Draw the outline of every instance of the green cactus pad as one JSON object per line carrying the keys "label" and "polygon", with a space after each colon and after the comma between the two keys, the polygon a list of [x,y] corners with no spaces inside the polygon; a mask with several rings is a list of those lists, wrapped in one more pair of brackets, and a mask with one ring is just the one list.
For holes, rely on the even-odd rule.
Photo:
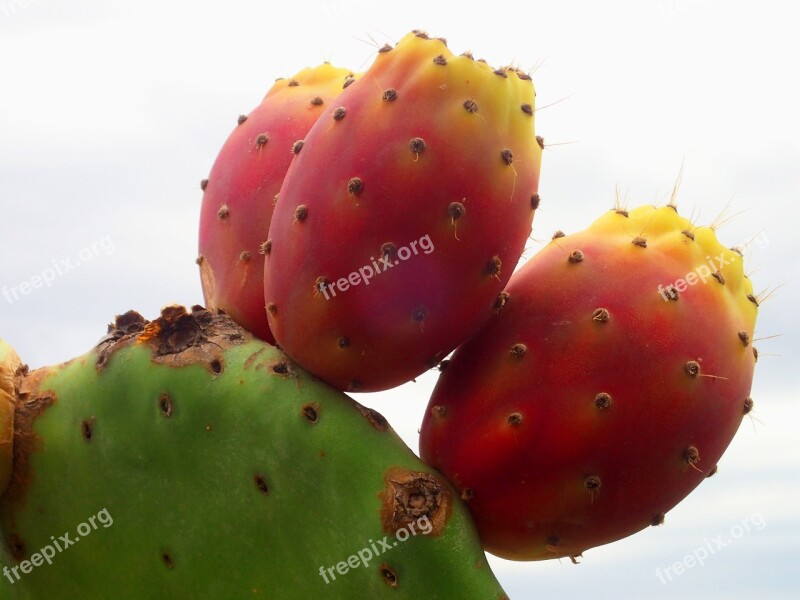
{"label": "green cactus pad", "polygon": [[467,511],[442,477],[415,457],[380,415],[314,379],[275,348],[254,339],[223,314],[171,306],[150,323],[133,311],[120,317],[94,351],[61,365],[18,375],[14,439],[14,470],[0,507],[5,550],[12,556],[0,585],[33,598],[133,598],[416,599],[506,598],[486,561]]}

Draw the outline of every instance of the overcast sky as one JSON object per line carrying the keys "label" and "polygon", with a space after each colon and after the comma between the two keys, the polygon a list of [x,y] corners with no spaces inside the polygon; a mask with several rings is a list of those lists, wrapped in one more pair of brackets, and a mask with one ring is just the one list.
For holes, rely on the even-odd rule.
{"label": "overcast sky", "polygon": [[[201,181],[238,116],[256,106],[274,79],[327,60],[357,70],[366,68],[383,42],[394,42],[415,27],[446,38],[456,54],[468,49],[496,65],[512,63],[533,73],[539,107],[536,130],[546,141],[540,191],[543,201],[534,223],[534,238],[547,241],[554,230],[579,231],[613,205],[617,187],[629,206],[666,202],[682,163],[684,170],[678,209],[706,225],[726,210],[735,217],[718,231],[726,245],[749,244],[745,263],[758,291],[779,288],[761,308],[756,334],[763,339],[753,391],[756,406],[720,464],[720,472],[667,515],[666,525],[586,553],[582,564],[491,562],[512,600],[546,598],[791,598],[800,592],[794,564],[800,537],[800,445],[797,441],[797,272],[800,177],[796,19],[783,2],[725,2],[721,0],[647,0],[612,2],[508,2],[476,5],[452,2],[371,3],[363,0],[284,2],[208,2],[0,0],[0,290],[18,286],[59,265],[63,272],[45,286],[11,298],[0,296],[0,332],[33,368],[62,361],[89,350],[115,315],[133,307],[152,319],[164,304],[202,302],[195,260]],[[435,379],[432,373],[396,390],[357,398],[384,413],[416,452],[416,431]],[[721,535],[730,543],[671,581],[662,582],[655,574]],[[531,242],[528,258],[540,245]]]}

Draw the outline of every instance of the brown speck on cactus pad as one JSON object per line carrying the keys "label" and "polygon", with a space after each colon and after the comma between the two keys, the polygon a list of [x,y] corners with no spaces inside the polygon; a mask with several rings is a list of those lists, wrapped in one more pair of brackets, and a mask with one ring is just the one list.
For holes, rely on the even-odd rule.
{"label": "brown speck on cactus pad", "polygon": [[304,141],[302,140],[296,140],[292,146],[291,151],[295,155],[299,154],[302,149],[304,145]]}
{"label": "brown speck on cactus pad", "polygon": [[540,195],[537,193],[533,193],[535,194],[532,194],[530,199],[531,203],[531,207],[533,210],[537,210],[539,208],[541,199],[540,200]]}
{"label": "brown speck on cactus pad", "polygon": [[237,121],[237,125],[241,125],[245,122],[247,121],[248,117],[247,115],[242,114],[238,116]]}
{"label": "brown speck on cactus pad", "polygon": [[332,115],[333,119],[337,121],[341,121],[346,116],[347,112],[345,108],[340,106],[341,107],[336,108],[333,113]]}
{"label": "brown speck on cactus pad", "polygon": [[9,537],[7,544],[11,555],[18,561],[22,561],[26,555],[26,545],[20,536],[13,532]]}
{"label": "brown speck on cactus pad", "polygon": [[267,144],[268,140],[268,136],[266,133],[262,133],[257,136],[256,141],[256,146],[259,150],[260,149],[265,145]]}
{"label": "brown speck on cactus pad", "polygon": [[433,63],[437,65],[443,66],[447,65],[447,61],[445,57],[444,56],[440,54],[433,59]]}
{"label": "brown speck on cactus pad", "polygon": [[663,513],[659,513],[655,515],[654,515],[652,519],[651,520],[651,526],[659,526],[664,524],[665,520],[665,514]]}
{"label": "brown speck on cactus pad", "polygon": [[221,205],[217,212],[217,215],[220,220],[224,221],[228,219],[230,214],[228,206],[224,204],[222,205]]}
{"label": "brown speck on cactus pad", "polygon": [[391,102],[397,99],[397,91],[393,88],[389,88],[383,92],[382,99],[387,102]]}
{"label": "brown speck on cactus pad", "polygon": [[272,246],[272,241],[270,240],[266,240],[259,248],[259,253],[265,256],[270,254]]}
{"label": "brown speck on cactus pad", "polygon": [[592,316],[592,320],[597,322],[604,323],[608,322],[610,318],[610,314],[608,310],[604,308],[598,308],[593,311]]}
{"label": "brown speck on cactus pad", "polygon": [[324,102],[323,98],[319,97],[321,96],[317,96],[313,98],[312,98],[310,102],[311,105],[315,106],[319,106],[323,104]]}
{"label": "brown speck on cactus pad", "polygon": [[170,395],[165,392],[160,395],[158,401],[159,410],[164,417],[169,418],[172,416],[174,410],[173,403]]}
{"label": "brown speck on cactus pad", "polygon": [[630,242],[634,245],[639,247],[646,248],[647,246],[647,241],[645,237],[639,236],[637,236]]}
{"label": "brown speck on cactus pad", "polygon": [[503,162],[507,165],[511,165],[513,161],[513,154],[511,150],[506,148],[501,151],[500,155]]}
{"label": "brown speck on cactus pad", "polygon": [[524,103],[521,105],[521,109],[523,113],[529,116],[533,116],[533,109],[531,105],[532,104]]}
{"label": "brown speck on cactus pad", "polygon": [[383,563],[379,568],[379,571],[381,575],[386,584],[393,588],[397,588],[399,584],[398,578],[396,573],[387,563]]}
{"label": "brown speck on cactus pad", "polygon": [[279,361],[271,365],[271,370],[275,373],[281,375],[286,375],[290,374],[290,368],[287,362],[283,361]]}
{"label": "brown speck on cactus pad", "polygon": [[258,491],[265,495],[269,495],[269,489],[264,476],[260,474],[256,474],[254,477],[254,482]]}
{"label": "brown speck on cactus pad", "polygon": [[81,427],[84,440],[91,441],[93,435],[94,425],[95,420],[93,416],[92,418],[82,421]]}
{"label": "brown speck on cactus pad", "polygon": [[356,407],[361,413],[376,430],[383,432],[389,430],[389,423],[381,414],[373,409],[364,406],[354,401]]}
{"label": "brown speck on cactus pad", "polygon": [[469,113],[475,113],[478,111],[478,107],[477,102],[471,99],[466,99],[463,104],[464,109]]}
{"label": "brown speck on cactus pad", "polygon": [[318,422],[319,418],[319,404],[315,403],[306,403],[301,408],[301,414],[309,423],[314,424]]}

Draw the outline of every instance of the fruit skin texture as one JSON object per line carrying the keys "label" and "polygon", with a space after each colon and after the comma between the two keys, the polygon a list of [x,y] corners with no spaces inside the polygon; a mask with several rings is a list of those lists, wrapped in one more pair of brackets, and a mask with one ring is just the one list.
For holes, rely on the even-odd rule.
{"label": "fruit skin texture", "polygon": [[280,193],[270,229],[270,251],[265,260],[264,284],[270,327],[282,349],[309,370],[341,390],[375,391],[400,385],[438,363],[485,320],[523,251],[537,203],[541,148],[534,135],[534,89],[529,76],[512,68],[496,69],[467,55],[454,56],[442,41],[418,32],[406,36],[393,48],[385,45],[371,67],[328,108],[306,137],[303,151],[293,159]]}
{"label": "fruit skin texture", "polygon": [[[448,476],[468,501],[486,550],[515,561],[579,556],[584,550],[625,537],[651,524],[661,524],[665,514],[711,473],[753,403],[749,398],[756,355],[751,344],[758,309],[751,283],[743,274],[741,255],[720,245],[711,227],[695,227],[670,207],[645,206],[631,211],[611,210],[583,232],[554,239],[511,278],[506,305],[470,341],[458,349],[435,387],[421,430],[421,458]],[[680,291],[662,294],[673,282]],[[682,284],[695,272],[694,285]]]}
{"label": "fruit skin texture", "polygon": [[274,343],[266,318],[263,294],[263,257],[260,247],[267,238],[274,202],[296,147],[295,143],[303,138],[316,120],[326,110],[327,104],[341,92],[345,83],[356,76],[348,70],[325,63],[316,67],[304,69],[289,79],[279,79],[268,92],[258,107],[240,121],[219,152],[208,177],[201,185],[204,190],[200,219],[199,250],[198,262],[205,301],[208,307],[224,309],[239,324],[264,340]]}
{"label": "fruit skin texture", "polygon": [[[67,363],[30,372],[18,379],[14,477],[0,504],[4,546],[16,557],[11,568],[65,532],[81,541],[55,554],[51,564],[38,565],[8,588],[37,600],[49,598],[268,598],[417,599],[506,598],[485,560],[470,515],[447,482],[413,455],[379,414],[363,407],[294,366],[279,350],[251,337],[224,314],[169,306],[158,320],[147,322],[134,312],[121,316],[96,349]],[[417,533],[374,558],[325,583],[319,568],[334,566],[388,535],[423,516],[429,520],[428,535],[417,523]],[[102,526],[79,538],[79,525],[106,508],[108,514]]]}

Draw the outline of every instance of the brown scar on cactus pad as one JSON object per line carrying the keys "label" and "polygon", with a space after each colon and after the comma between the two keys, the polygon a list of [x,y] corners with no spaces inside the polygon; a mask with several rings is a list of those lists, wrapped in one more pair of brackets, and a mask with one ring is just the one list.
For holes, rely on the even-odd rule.
{"label": "brown scar on cactus pad", "polygon": [[378,412],[374,410],[364,406],[359,403],[355,402],[356,407],[375,429],[382,432],[389,430],[389,424],[385,417]]}
{"label": "brown scar on cactus pad", "polygon": [[431,473],[418,472],[402,468],[390,468],[384,475],[384,491],[380,494],[381,504],[381,518],[384,532],[392,536],[399,530],[406,527],[426,516],[432,527],[429,535],[438,536],[443,532],[450,517],[451,507],[453,499],[449,487],[437,476]]}
{"label": "brown scar on cactus pad", "polygon": [[243,331],[222,314],[210,312],[199,306],[194,306],[189,313],[183,306],[171,306],[163,309],[161,316],[153,321],[146,321],[138,312],[130,311],[117,317],[114,324],[109,325],[108,333],[97,345],[97,370],[104,368],[118,349],[133,344],[145,344],[151,348],[153,362],[178,367],[193,364],[203,364],[214,373],[220,373],[223,349],[246,342]]}

